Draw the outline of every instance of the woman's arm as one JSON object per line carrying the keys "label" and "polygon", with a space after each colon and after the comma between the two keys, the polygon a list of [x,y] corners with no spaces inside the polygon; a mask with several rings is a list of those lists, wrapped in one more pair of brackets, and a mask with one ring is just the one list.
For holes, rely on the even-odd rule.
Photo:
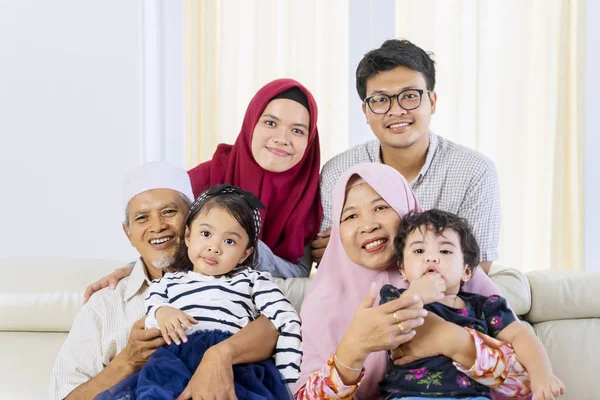
{"label": "woman's arm", "polygon": [[[359,307],[351,324],[334,353],[329,358],[321,369],[311,374],[307,381],[297,392],[298,399],[308,400],[328,398],[332,399],[345,398],[350,398],[358,388],[364,375],[363,367],[367,357],[372,352],[392,349],[410,340],[415,336],[413,329],[423,323],[423,318],[427,313],[422,307],[422,303],[419,298],[407,296],[373,308],[377,290],[372,288],[371,292],[363,301]],[[401,322],[403,330],[397,325]]]}
{"label": "woman's arm", "polygon": [[532,333],[526,329],[524,325],[519,322],[513,322],[501,331],[496,337],[500,340],[511,344],[515,352],[531,377],[531,388],[535,398],[542,398],[547,399],[558,397],[564,393],[565,388],[563,383],[553,374],[550,360],[546,351],[540,340]]}
{"label": "woman's arm", "polygon": [[104,288],[109,287],[112,289],[115,289],[119,281],[129,276],[131,273],[136,262],[135,261],[130,263],[123,267],[117,269],[110,274],[93,283],[86,288],[84,295],[84,304],[88,301],[92,294]]}
{"label": "woman's arm", "polygon": [[416,335],[411,341],[392,351],[392,356],[396,364],[402,365],[419,359],[441,355],[445,355],[453,360],[457,369],[472,379],[495,390],[501,394],[511,397],[518,396],[525,396],[531,393],[527,372],[519,362],[511,346],[469,328],[463,328],[450,322],[445,321],[434,313],[429,313],[423,325],[416,329]]}

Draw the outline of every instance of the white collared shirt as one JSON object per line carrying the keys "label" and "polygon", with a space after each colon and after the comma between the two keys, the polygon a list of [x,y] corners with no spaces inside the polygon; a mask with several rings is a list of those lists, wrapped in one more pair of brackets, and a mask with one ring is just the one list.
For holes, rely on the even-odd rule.
{"label": "white collared shirt", "polygon": [[141,259],[138,259],[129,277],[122,279],[114,290],[104,289],[94,294],[78,313],[73,322],[70,332],[62,346],[52,371],[49,391],[51,399],[63,399],[79,386],[89,381],[100,373],[115,357],[126,346],[133,324],[144,316],[144,301],[151,283],[146,274],[146,269]]}

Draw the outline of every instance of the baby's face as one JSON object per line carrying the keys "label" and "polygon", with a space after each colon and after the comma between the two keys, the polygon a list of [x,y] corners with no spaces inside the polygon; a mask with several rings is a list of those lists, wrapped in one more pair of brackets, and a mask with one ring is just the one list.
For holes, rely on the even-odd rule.
{"label": "baby's face", "polygon": [[229,273],[239,264],[244,262],[254,249],[247,249],[249,239],[245,230],[230,213],[220,207],[213,207],[208,211],[199,213],[185,234],[185,241],[188,248],[188,255],[194,266],[194,271],[204,275],[219,276]]}
{"label": "baby's face", "polygon": [[422,226],[408,235],[405,245],[403,254],[404,262],[402,270],[403,276],[409,283],[429,273],[439,273],[444,280],[447,288],[447,293],[456,293],[460,287],[461,279],[470,277],[470,270],[465,263],[460,243],[460,238],[457,232],[451,229],[446,229],[439,234],[426,226]]}

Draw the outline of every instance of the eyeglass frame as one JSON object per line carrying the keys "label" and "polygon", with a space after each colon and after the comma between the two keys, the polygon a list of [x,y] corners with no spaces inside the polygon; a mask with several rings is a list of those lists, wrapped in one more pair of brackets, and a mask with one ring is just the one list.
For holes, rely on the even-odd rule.
{"label": "eyeglass frame", "polygon": [[[385,114],[391,110],[394,98],[396,98],[398,104],[400,108],[406,111],[411,111],[417,109],[421,105],[423,93],[431,94],[430,90],[410,88],[402,91],[397,94],[390,95],[383,93],[375,94],[367,97],[363,100],[371,111],[372,112],[377,115],[381,115]],[[376,96],[382,96],[382,95],[390,98],[389,107],[385,112],[380,113],[374,112],[369,103],[370,99]],[[402,106],[400,102],[399,96],[404,93],[410,91],[416,91],[419,95],[419,102],[417,106],[413,108],[408,109]]]}

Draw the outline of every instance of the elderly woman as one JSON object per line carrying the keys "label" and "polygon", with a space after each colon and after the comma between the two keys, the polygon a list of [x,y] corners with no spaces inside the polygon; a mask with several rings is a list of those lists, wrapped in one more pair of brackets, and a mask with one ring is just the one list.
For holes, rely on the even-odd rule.
{"label": "elderly woman", "polygon": [[[428,356],[444,355],[453,359],[455,367],[473,379],[507,396],[528,395],[529,389],[525,384],[527,376],[510,347],[489,337],[445,321],[432,314],[427,315],[420,299],[398,299],[379,306],[378,290],[383,284],[390,284],[401,288],[406,286],[396,266],[393,249],[393,241],[401,217],[411,210],[421,210],[407,181],[394,169],[383,164],[360,164],[349,169],[339,179],[333,193],[333,210],[334,222],[329,243],[310,291],[306,297],[301,310],[304,354],[301,367],[301,375],[294,389],[299,399],[346,398],[372,399],[381,397],[378,388],[379,381],[383,378],[388,360],[386,351],[392,350],[396,362],[405,363]],[[500,291],[481,270],[477,270],[465,290],[484,295],[496,294]]]}

